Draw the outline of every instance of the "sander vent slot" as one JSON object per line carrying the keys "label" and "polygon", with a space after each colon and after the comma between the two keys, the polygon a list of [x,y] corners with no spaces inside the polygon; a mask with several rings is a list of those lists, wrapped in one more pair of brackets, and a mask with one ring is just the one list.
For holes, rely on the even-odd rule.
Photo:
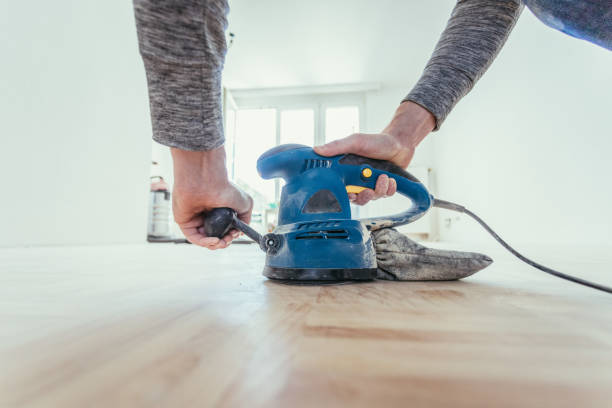
{"label": "sander vent slot", "polygon": [[297,229],[314,228],[331,228],[340,226],[341,222],[337,221],[317,221],[313,222],[308,222],[302,223],[297,226]]}
{"label": "sander vent slot", "polygon": [[315,168],[327,168],[331,167],[331,162],[330,160],[320,159],[307,159],[306,161],[305,159],[304,167],[303,171],[304,171]]}
{"label": "sander vent slot", "polygon": [[295,239],[299,240],[304,239],[348,239],[348,232],[345,230],[319,230],[317,231],[310,231],[302,233],[296,236]]}

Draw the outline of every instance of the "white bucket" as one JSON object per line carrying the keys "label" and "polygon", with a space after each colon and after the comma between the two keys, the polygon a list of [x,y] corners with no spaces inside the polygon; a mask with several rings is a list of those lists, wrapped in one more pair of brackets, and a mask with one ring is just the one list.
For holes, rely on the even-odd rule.
{"label": "white bucket", "polygon": [[166,238],[170,237],[170,214],[171,210],[170,197],[170,192],[166,190],[150,191],[149,213],[148,232],[149,236],[157,238]]}

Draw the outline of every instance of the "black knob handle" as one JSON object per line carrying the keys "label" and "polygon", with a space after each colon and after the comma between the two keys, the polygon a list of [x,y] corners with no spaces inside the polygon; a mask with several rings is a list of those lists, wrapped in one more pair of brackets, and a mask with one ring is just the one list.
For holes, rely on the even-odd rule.
{"label": "black knob handle", "polygon": [[232,208],[221,207],[223,208],[216,208],[212,210],[204,215],[204,231],[207,236],[221,238],[225,236],[233,226],[234,222],[235,212]]}

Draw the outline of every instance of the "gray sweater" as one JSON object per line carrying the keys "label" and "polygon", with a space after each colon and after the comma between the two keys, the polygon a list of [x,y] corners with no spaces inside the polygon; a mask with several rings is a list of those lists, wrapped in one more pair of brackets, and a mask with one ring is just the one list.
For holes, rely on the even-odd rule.
{"label": "gray sweater", "polygon": [[[224,141],[221,94],[221,75],[226,52],[225,32],[229,8],[226,0],[170,0],[162,2],[151,0],[134,0],[134,5],[140,50],[144,61],[147,76],[154,140],[165,145],[193,151],[210,150],[222,145]],[[487,69],[503,45],[523,9],[520,0],[459,0],[443,33],[420,79],[403,101],[414,101],[429,111],[436,117],[436,129],[440,126],[455,104],[468,92]]]}

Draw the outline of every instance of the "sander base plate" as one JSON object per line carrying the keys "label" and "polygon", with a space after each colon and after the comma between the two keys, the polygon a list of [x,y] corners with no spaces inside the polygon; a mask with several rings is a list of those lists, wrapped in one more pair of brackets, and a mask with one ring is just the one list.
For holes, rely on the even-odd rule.
{"label": "sander base plate", "polygon": [[263,275],[268,278],[285,281],[306,282],[312,283],[319,282],[365,281],[374,280],[377,275],[377,268],[351,269],[303,268],[283,268],[273,267],[266,265],[264,268]]}

